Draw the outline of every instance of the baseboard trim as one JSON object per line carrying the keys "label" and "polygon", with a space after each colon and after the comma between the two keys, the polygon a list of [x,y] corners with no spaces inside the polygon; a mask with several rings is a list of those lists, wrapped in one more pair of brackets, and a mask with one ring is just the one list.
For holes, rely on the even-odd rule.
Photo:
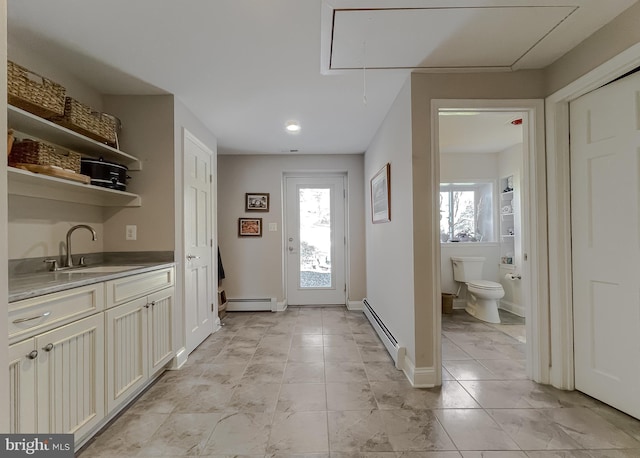
{"label": "baseboard trim", "polygon": [[514,303],[509,301],[501,300],[499,304],[499,308],[507,311],[521,317],[525,317],[525,311],[523,306]]}
{"label": "baseboard trim", "polygon": [[286,299],[280,302],[277,302],[275,311],[280,312],[286,311],[287,307],[288,309],[288,304]]}
{"label": "baseboard trim", "polygon": [[436,379],[437,375],[435,370],[431,367],[420,367],[416,368],[414,364],[407,355],[405,355],[403,369],[406,377],[414,388],[431,388],[440,385],[441,381]]}
{"label": "baseboard trim", "polygon": [[362,301],[347,301],[347,309],[350,311],[362,311],[363,309],[363,305]]}
{"label": "baseboard trim", "polygon": [[187,352],[185,347],[183,347],[177,351],[176,356],[172,359],[170,363],[167,367],[168,370],[177,370],[181,369],[183,365],[187,362],[188,356]]}

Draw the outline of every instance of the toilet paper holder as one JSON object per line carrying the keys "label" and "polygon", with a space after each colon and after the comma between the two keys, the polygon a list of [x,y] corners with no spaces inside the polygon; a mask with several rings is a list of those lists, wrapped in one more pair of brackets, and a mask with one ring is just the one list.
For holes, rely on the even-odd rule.
{"label": "toilet paper holder", "polygon": [[507,273],[506,275],[505,273],[505,279],[514,280],[519,280],[522,278],[520,274]]}

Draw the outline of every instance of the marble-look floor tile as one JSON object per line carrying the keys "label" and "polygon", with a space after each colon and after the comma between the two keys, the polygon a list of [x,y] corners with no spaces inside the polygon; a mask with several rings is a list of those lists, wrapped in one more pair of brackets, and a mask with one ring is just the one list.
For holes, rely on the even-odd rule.
{"label": "marble-look floor tile", "polygon": [[293,347],[290,351],[288,357],[288,361],[297,362],[324,362],[324,348],[321,346],[306,346],[304,347]]}
{"label": "marble-look floor tile", "polygon": [[353,334],[354,341],[359,345],[376,346],[382,349],[385,348],[378,336],[374,333],[364,333],[362,334]]}
{"label": "marble-look floor tile", "polygon": [[355,341],[352,334],[327,334],[322,336],[322,342],[325,347],[336,347],[334,346],[340,347],[347,346],[355,344]]}
{"label": "marble-look floor tile", "polygon": [[480,407],[476,401],[466,392],[458,382],[454,381],[444,381],[441,387],[421,389],[413,388],[410,384],[402,382],[371,382],[371,387],[376,399],[379,408],[383,410],[393,410],[398,409],[419,410],[441,408],[468,408],[472,409]]}
{"label": "marble-look floor tile", "polygon": [[327,412],[277,412],[273,419],[270,436],[266,453],[289,454],[328,452],[329,448],[327,422]]}
{"label": "marble-look floor tile", "polygon": [[289,347],[283,348],[275,348],[270,346],[264,347],[259,346],[256,350],[253,356],[252,361],[253,362],[268,363],[266,362],[286,362],[289,354]]}
{"label": "marble-look floor tile", "polygon": [[443,367],[442,368],[441,376],[443,381],[455,380],[453,376]]}
{"label": "marble-look floor tile", "polygon": [[393,360],[389,354],[384,347],[363,345],[358,345],[358,349],[360,353],[361,360],[364,362],[385,362],[393,364]]}
{"label": "marble-look floor tile", "polygon": [[326,383],[327,403],[328,410],[338,411],[347,410],[368,410],[377,409],[376,400],[368,384],[359,382],[357,383]]}
{"label": "marble-look floor tile", "polygon": [[496,375],[494,374],[480,363],[474,360],[456,360],[454,361],[450,360],[448,361],[443,361],[443,365],[447,370],[455,379],[460,381],[465,380],[493,380],[497,379]]}
{"label": "marble-look floor tile", "polygon": [[323,334],[322,325],[318,324],[316,320],[312,322],[317,324],[310,324],[306,325],[301,323],[295,325],[293,333],[296,334]]}
{"label": "marble-look floor tile", "polygon": [[396,458],[462,458],[462,456],[459,452],[455,451],[422,451],[420,452],[398,452]]}
{"label": "marble-look floor tile", "polygon": [[308,383],[291,383],[289,384],[284,384],[281,388],[276,409],[278,411],[290,412],[291,411],[327,411],[327,399],[326,388],[324,384]]}
{"label": "marble-look floor tile", "polygon": [[226,410],[232,412],[273,412],[275,409],[280,388],[280,384],[272,383],[265,383],[261,384],[243,384],[237,385],[229,402]]}
{"label": "marble-look floor tile", "polygon": [[323,334],[294,334],[292,341],[292,347],[311,346],[323,346]]}
{"label": "marble-look floor tile", "polygon": [[493,360],[477,360],[481,364],[494,374],[496,379],[503,380],[524,380],[528,379],[526,372],[526,360],[515,360],[511,359],[507,360],[502,360],[497,359]]}
{"label": "marble-look floor tile", "polygon": [[551,408],[576,405],[572,403],[581,401],[580,396],[573,396],[559,390],[548,390],[531,381],[513,380],[515,381],[460,381],[461,385],[474,397],[483,408]]}
{"label": "marble-look floor tile", "polygon": [[478,409],[445,409],[434,411],[440,422],[459,450],[521,450],[518,446],[499,426],[485,411]]}
{"label": "marble-look floor tile", "polygon": [[553,450],[578,449],[583,448],[567,434],[564,429],[536,409],[498,409],[487,411],[501,427],[518,445],[522,450]]}
{"label": "marble-look floor tile", "polygon": [[370,382],[379,381],[399,381],[409,383],[407,378],[403,371],[396,368],[392,362],[368,362],[364,362],[364,367],[367,377]]}
{"label": "marble-look floor tile", "polygon": [[372,411],[354,411],[328,412],[329,438],[330,452],[377,452],[394,451],[387,435],[380,411],[374,410]]}
{"label": "marble-look floor tile", "polygon": [[150,439],[153,435],[168,418],[170,414],[139,414],[127,412],[119,418],[106,430],[102,433],[83,451],[82,456],[86,458],[90,457],[100,457],[136,455],[143,450],[143,446],[146,441]]}
{"label": "marble-look floor tile", "polygon": [[234,385],[238,383],[242,377],[248,364],[246,363],[216,363],[212,364],[203,365],[203,370],[199,380],[207,383],[222,384],[229,384]]}
{"label": "marble-look floor tile", "polygon": [[389,411],[382,411],[381,415],[389,441],[394,451],[415,451],[438,450],[455,450],[456,448],[432,411],[427,410],[421,411],[397,410],[391,410]]}
{"label": "marble-look floor tile", "polygon": [[462,458],[527,458],[528,455],[524,452],[520,451],[462,451]]}
{"label": "marble-look floor tile", "polygon": [[249,384],[262,383],[281,383],[282,381],[285,368],[285,362],[266,362],[262,363],[254,362],[248,363],[248,365],[239,383]]}
{"label": "marble-look floor tile", "polygon": [[265,455],[269,438],[271,421],[272,414],[256,413],[232,413],[220,418],[208,442],[200,454],[205,455]]}
{"label": "marble-look floor tile", "polygon": [[635,458],[640,457],[640,448],[636,449],[620,450],[591,450],[590,452],[591,458]]}
{"label": "marble-look floor tile", "polygon": [[363,362],[325,362],[325,378],[327,383],[332,382],[366,382],[368,381]]}
{"label": "marble-look floor tile", "polygon": [[588,408],[557,408],[541,410],[549,419],[557,424],[573,439],[583,448],[592,449],[640,449],[640,442],[635,439],[625,432],[617,428],[613,425]]}
{"label": "marble-look floor tile", "polygon": [[[590,452],[582,450],[572,450],[570,451],[528,451],[526,455],[530,458],[596,458]],[[612,455],[605,455],[598,458],[612,458]]]}
{"label": "marble-look floor tile", "polygon": [[450,332],[446,331],[442,333],[455,344],[461,347],[467,345],[478,345],[482,344],[499,345],[504,344],[511,345],[520,343],[516,339],[501,332],[496,331],[492,329],[493,330],[482,332],[475,332],[471,331],[465,332]]}
{"label": "marble-look floor tile", "polygon": [[624,413],[619,411],[612,407],[609,406],[603,405],[592,406],[591,409],[592,410],[607,421],[633,437],[640,442],[640,421]]}
{"label": "marble-look floor tile", "polygon": [[449,339],[443,336],[441,341],[442,353],[442,361],[455,360],[472,360],[472,357]]}
{"label": "marble-look floor tile", "polygon": [[181,396],[176,401],[174,413],[203,413],[221,411],[225,410],[231,399],[235,389],[234,385],[197,383],[189,386],[189,389]]}
{"label": "marble-look floor tile", "polygon": [[350,345],[346,345],[338,347],[336,346],[324,346],[324,358],[325,362],[361,362],[363,361],[357,346],[354,341]]}
{"label": "marble-look floor tile", "polygon": [[285,383],[325,383],[325,364],[322,362],[313,362],[309,363],[301,362],[288,362],[286,364],[283,381]]}
{"label": "marble-look floor tile", "polygon": [[150,439],[144,445],[144,449],[139,453],[150,456],[165,455],[183,456],[190,455],[200,455],[205,448],[207,442],[218,421],[222,418],[222,414],[218,413],[201,413],[179,414],[174,413],[169,416],[165,422],[161,425]]}

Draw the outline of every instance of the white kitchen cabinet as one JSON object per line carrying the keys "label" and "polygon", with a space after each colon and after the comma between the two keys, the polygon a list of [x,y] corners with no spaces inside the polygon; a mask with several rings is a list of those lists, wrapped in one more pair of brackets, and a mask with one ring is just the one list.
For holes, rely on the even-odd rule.
{"label": "white kitchen cabinet", "polygon": [[104,417],[104,318],[102,312],[55,329],[10,346],[10,382],[11,398],[10,407],[11,433],[73,433],[78,438],[90,432]]}
{"label": "white kitchen cabinet", "polygon": [[[8,190],[9,194],[102,206],[137,207],[141,205],[141,198],[135,194],[99,187],[11,168],[8,168]],[[141,162],[136,158],[110,146],[96,141],[71,130],[16,107],[8,105],[8,125],[15,130],[20,137],[29,137],[42,140],[94,158],[102,157],[106,160],[126,165],[131,170],[141,170]]]}
{"label": "white kitchen cabinet", "polygon": [[174,296],[174,288],[170,287],[157,292],[109,309],[105,312],[107,329],[106,339],[107,355],[107,408],[109,412],[118,407],[170,361],[174,354],[172,342],[172,319]]}
{"label": "white kitchen cabinet", "polygon": [[9,386],[10,390],[9,433],[36,433],[37,425],[36,400],[37,396],[36,371],[36,360],[38,352],[35,347],[35,339],[29,339],[23,342],[17,343],[9,346]]}

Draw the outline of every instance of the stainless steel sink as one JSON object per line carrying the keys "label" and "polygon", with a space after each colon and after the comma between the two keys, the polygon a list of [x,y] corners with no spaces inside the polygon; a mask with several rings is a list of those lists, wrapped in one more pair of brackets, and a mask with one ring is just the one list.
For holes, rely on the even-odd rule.
{"label": "stainless steel sink", "polygon": [[75,274],[92,273],[114,273],[140,268],[144,266],[132,265],[108,265],[106,266],[98,266],[81,268],[71,269],[66,271],[65,273]]}

